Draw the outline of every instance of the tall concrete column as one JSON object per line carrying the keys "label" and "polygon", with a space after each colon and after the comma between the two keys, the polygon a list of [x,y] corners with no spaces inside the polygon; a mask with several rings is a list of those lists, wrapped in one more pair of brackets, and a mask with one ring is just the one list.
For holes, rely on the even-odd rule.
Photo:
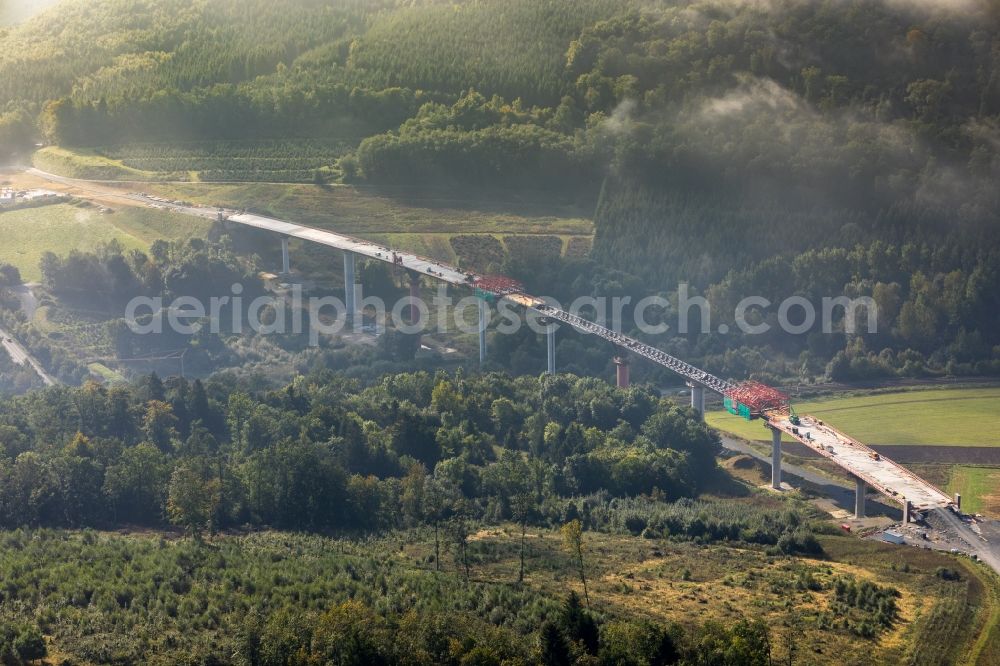
{"label": "tall concrete column", "polygon": [[691,406],[699,415],[702,420],[704,420],[705,403],[704,398],[704,387],[693,383],[692,381],[686,384],[691,390]]}
{"label": "tall concrete column", "polygon": [[290,265],[289,242],[289,238],[285,236],[281,238],[282,256],[282,275],[286,276],[290,274]]}
{"label": "tall concrete column", "polygon": [[484,299],[479,299],[479,347],[480,365],[485,364],[487,351],[486,342],[486,333],[488,322],[488,305]]}
{"label": "tall concrete column", "polygon": [[626,355],[621,355],[614,358],[614,362],[617,366],[616,373],[616,384],[618,388],[628,388],[630,385],[630,375],[629,360]]}
{"label": "tall concrete column", "polygon": [[353,331],[355,321],[356,309],[355,253],[346,250],[343,252],[344,264],[345,301],[347,320],[347,327]]}
{"label": "tall concrete column", "polygon": [[780,490],[781,486],[781,440],[782,432],[776,428],[772,428],[772,482],[771,484],[773,489]]}
{"label": "tall concrete column", "polygon": [[864,480],[859,477],[855,477],[856,485],[855,512],[855,519],[861,519],[865,517],[865,510],[867,486]]}
{"label": "tall concrete column", "polygon": [[420,300],[421,296],[421,284],[419,274],[410,271],[409,276],[409,295],[412,300],[411,304],[408,309],[407,319],[410,324],[417,324],[419,317],[419,309],[414,302]]}
{"label": "tall concrete column", "polygon": [[903,500],[903,524],[905,525],[909,523],[911,518],[911,502],[904,497]]}
{"label": "tall concrete column", "polygon": [[547,371],[549,375],[553,375],[556,373],[555,354],[555,333],[556,327],[554,324],[550,324],[547,329],[546,335],[547,339],[547,357],[548,361],[547,366]]}
{"label": "tall concrete column", "polygon": [[961,509],[961,494],[959,493],[955,493],[954,496],[954,503],[956,508],[960,513]]}

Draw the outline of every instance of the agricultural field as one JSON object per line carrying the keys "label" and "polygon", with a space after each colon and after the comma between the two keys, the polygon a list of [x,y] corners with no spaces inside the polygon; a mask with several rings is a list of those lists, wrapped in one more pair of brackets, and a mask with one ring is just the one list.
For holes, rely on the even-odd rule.
{"label": "agricultural field", "polygon": [[43,253],[49,251],[62,256],[73,250],[91,251],[110,241],[117,241],[126,249],[146,250],[154,240],[183,238],[188,236],[204,234],[209,226],[203,220],[177,215],[169,212],[136,208],[122,208],[103,214],[98,208],[83,204],[60,204],[10,211],[0,213],[0,231],[4,239],[0,246],[0,263],[9,263],[18,267],[25,281],[38,281],[41,277],[39,262]]}
{"label": "agricultural field", "polygon": [[914,471],[949,493],[960,493],[962,497],[962,508],[969,513],[978,513],[1000,520],[1000,467],[991,466],[936,463],[930,464],[909,465]]}
{"label": "agricultural field", "polygon": [[334,138],[330,139],[180,142],[176,143],[136,143],[90,148],[45,147],[35,152],[33,162],[37,168],[64,176],[84,179],[122,181],[261,182],[288,183],[314,183],[316,179],[327,180],[340,176],[335,164],[338,158],[356,146],[357,138]]}
{"label": "agricultural field", "polygon": [[993,517],[1000,518],[1000,468],[975,466],[956,465],[951,468],[950,477],[945,487],[947,491],[953,493],[957,492],[962,494],[963,510],[974,513],[982,513]]}
{"label": "agricultural field", "polygon": [[[61,531],[9,532],[0,535],[0,575],[8,584],[0,618],[18,609],[18,621],[36,623],[46,640],[49,654],[85,663],[149,659],[153,653],[165,664],[180,657],[235,652],[258,608],[315,614],[352,598],[370,607],[402,613],[412,609],[426,616],[459,608],[496,626],[523,632],[554,612],[568,590],[584,591],[555,530],[532,528],[527,535],[525,584],[516,586],[519,530],[513,525],[475,531],[468,542],[469,582],[465,581],[457,548],[445,545],[439,571],[435,573],[433,531],[428,528],[359,541],[277,533],[220,536],[202,544],[164,533],[123,534]],[[773,656],[783,664],[791,651],[813,664],[897,663],[902,664],[959,663],[986,666],[997,641],[998,602],[995,583],[970,562],[935,553],[836,536],[821,537],[826,559],[768,555],[757,547],[721,545],[707,546],[589,532],[584,535],[590,602],[601,621],[642,618],[677,623],[689,629],[710,620],[732,622],[745,617],[763,617],[771,629]],[[873,583],[895,597],[896,619],[866,638],[855,629],[875,625],[876,608],[847,601],[842,589]],[[941,569],[957,571],[959,580],[943,580]],[[151,576],[166,581],[154,591],[147,582]]]}
{"label": "agricultural field", "polygon": [[[817,416],[864,443],[883,446],[902,445],[931,445],[961,447],[1000,447],[1000,412],[996,409],[1000,396],[1000,387],[986,388],[959,388],[925,389],[805,401],[792,404],[797,412]],[[769,440],[769,434],[758,421],[748,422],[722,411],[706,413],[706,420],[714,427],[748,440]]]}
{"label": "agricultural field", "polygon": [[324,179],[331,177],[337,159],[356,146],[358,140],[354,138],[330,138],[326,139],[293,140],[216,141],[168,143],[131,143],[118,146],[97,148],[96,152],[129,168],[155,174],[172,175],[183,174],[182,180],[214,182],[243,181],[304,183],[315,181],[317,174]]}

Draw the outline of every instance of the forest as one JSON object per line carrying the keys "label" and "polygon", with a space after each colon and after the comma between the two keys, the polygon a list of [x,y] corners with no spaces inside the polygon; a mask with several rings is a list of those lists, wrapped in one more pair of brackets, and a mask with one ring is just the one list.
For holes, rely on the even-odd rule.
{"label": "forest", "polygon": [[[753,489],[754,461],[727,458],[717,433],[672,395],[677,378],[637,360],[631,388],[613,387],[610,344],[561,330],[555,375],[543,375],[545,340],[531,331],[491,336],[484,368],[419,350],[420,338],[391,330],[365,348],[331,338],[310,349],[301,335],[270,342],[231,330],[138,338],[122,318],[131,297],[225,296],[238,283],[247,299],[267,292],[262,273],[279,265],[274,240],[216,225],[202,237],[43,255],[40,267],[43,316],[28,320],[15,291],[23,277],[0,264],[0,323],[64,384],[49,388],[0,350],[0,663],[266,665],[355,664],[741,666],[885,659],[889,663],[986,663],[997,640],[995,580],[969,559],[846,537],[810,502]],[[556,230],[517,238],[494,228],[447,238],[461,264],[520,278],[529,291],[559,298],[661,296],[680,309],[680,283],[709,301],[713,333],[638,337],[724,377],[782,383],[1000,374],[1000,207],[1000,2],[996,0],[770,0],[63,0],[27,20],[0,5],[0,162],[28,165],[37,149],[77,151],[162,180],[310,183],[316,192],[354,188],[393,198],[431,192],[470,209],[551,199],[594,214],[593,249],[566,252]],[[870,297],[878,308],[878,330],[856,332],[845,311],[835,315],[832,333],[736,332],[735,304],[749,296]],[[96,381],[91,350],[130,361],[182,349],[180,371]],[[368,263],[357,270],[371,292],[398,296],[406,287],[385,266]],[[58,319],[61,308],[94,317],[75,328]],[[774,325],[773,310],[755,318]]]}
{"label": "forest", "polygon": [[[439,520],[459,512],[477,518],[510,519],[513,511],[559,523],[565,516],[567,498],[593,495],[586,521],[612,498],[653,494],[670,499],[695,496],[714,476],[717,439],[704,425],[644,389],[617,391],[602,381],[565,376],[541,379],[490,374],[481,378],[438,374],[391,375],[367,388],[327,370],[279,389],[252,395],[232,388],[224,377],[204,383],[173,378],[165,383],[152,374],[136,387],[105,388],[95,384],[30,394],[5,401],[2,411],[3,476],[0,524],[7,526],[108,526],[123,523],[156,526],[172,520],[196,533],[249,523],[301,530],[331,528],[366,530]],[[727,524],[702,529],[715,538],[736,538],[745,532],[774,545],[783,533],[778,520],[759,525]],[[652,529],[702,536],[682,523],[665,520]]]}
{"label": "forest", "polygon": [[[646,290],[675,299],[679,281],[714,299],[715,321],[731,323],[732,305],[747,295],[865,296],[879,303],[879,332],[847,336],[841,320],[833,336],[678,336],[662,342],[732,376],[857,379],[948,374],[996,374],[1000,360],[996,299],[998,256],[996,220],[1000,155],[1000,10],[995,0],[975,0],[962,4],[869,0],[827,3],[781,0],[763,5],[700,0],[441,2],[354,1],[333,5],[315,0],[274,3],[103,0],[93,4],[72,0],[4,32],[0,45],[0,151],[25,153],[36,140],[92,149],[136,167],[171,176],[197,167],[205,180],[274,180],[363,183],[391,192],[412,189],[567,197],[593,209],[597,230],[591,258],[606,267],[625,268]],[[513,257],[504,268],[524,281],[569,288],[550,279],[556,270]]]}
{"label": "forest", "polygon": [[[584,543],[598,535],[679,544],[722,544],[758,550],[767,557],[824,556],[817,535],[828,531],[805,503],[699,499],[726,484],[716,462],[718,437],[692,413],[644,388],[616,389],[601,381],[565,375],[541,378],[416,372],[363,383],[324,369],[278,389],[259,389],[221,375],[204,382],[150,375],[134,385],[50,389],[0,401],[0,526],[8,530],[0,539],[0,616],[8,634],[0,634],[0,652],[10,664],[45,655],[43,632],[92,662],[117,663],[184,657],[186,663],[287,664],[339,663],[768,664],[772,648],[767,627],[758,620],[684,628],[592,611],[589,597],[555,598],[535,588],[491,580],[489,571],[503,558],[521,559],[519,582],[537,566],[572,571],[587,586]],[[833,605],[819,620],[829,630],[869,639],[896,626],[896,590],[842,576],[825,582],[799,577],[798,589],[830,594]],[[545,551],[524,533],[556,529],[567,554]],[[521,535],[502,546],[481,541],[482,529],[507,524]],[[395,540],[422,550],[419,570],[400,566]],[[187,536],[180,542],[114,535],[172,528]],[[55,562],[74,562],[87,561],[83,577],[66,578]],[[20,603],[38,607],[30,617],[3,616]]]}

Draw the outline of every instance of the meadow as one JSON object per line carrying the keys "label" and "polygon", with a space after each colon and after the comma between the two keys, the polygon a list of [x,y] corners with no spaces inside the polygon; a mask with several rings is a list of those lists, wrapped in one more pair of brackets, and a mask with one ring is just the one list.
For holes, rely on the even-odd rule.
{"label": "meadow", "polygon": [[67,203],[4,212],[0,213],[0,231],[4,239],[0,247],[0,263],[8,263],[17,267],[25,281],[37,281],[41,279],[39,264],[42,255],[47,251],[63,256],[74,250],[91,251],[108,242],[117,241],[127,250],[132,249],[146,250],[153,241],[161,238],[172,239],[204,234],[208,227],[207,223],[197,218],[181,216],[164,211],[135,208],[122,208],[109,213],[102,213],[98,208],[87,205],[75,205]]}
{"label": "meadow", "polygon": [[979,513],[995,519],[1000,519],[1000,468],[991,466],[954,464],[933,464],[911,465],[914,471],[949,493],[960,493],[962,497],[962,509],[969,513]]}
{"label": "meadow", "polygon": [[955,465],[952,469],[946,488],[949,492],[957,492],[962,494],[963,509],[973,513],[984,513],[996,517],[1000,517],[1000,468],[976,466]]}
{"label": "meadow", "polygon": [[[816,416],[863,442],[872,445],[1000,446],[1000,412],[995,408],[1000,397],[1000,387],[985,388],[958,388],[924,389],[793,402],[793,406],[798,413]],[[769,434],[758,421],[748,422],[722,411],[706,412],[706,421],[718,429],[748,440],[769,440]],[[793,441],[787,435],[785,441]]]}

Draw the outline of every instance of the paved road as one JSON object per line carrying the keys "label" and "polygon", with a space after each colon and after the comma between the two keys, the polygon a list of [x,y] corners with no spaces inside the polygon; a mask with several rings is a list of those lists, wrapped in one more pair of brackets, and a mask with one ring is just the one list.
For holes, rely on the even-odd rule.
{"label": "paved road", "polygon": [[968,545],[967,553],[976,555],[980,561],[989,566],[1000,575],[1000,543],[989,541],[975,532],[970,525],[957,516],[954,512],[947,508],[935,509],[933,514],[960,536]]}
{"label": "paved road", "polygon": [[49,375],[42,366],[30,353],[27,349],[18,342],[4,329],[0,328],[0,343],[10,356],[15,364],[22,365],[26,363],[31,366],[47,386],[53,386],[59,382]]}

